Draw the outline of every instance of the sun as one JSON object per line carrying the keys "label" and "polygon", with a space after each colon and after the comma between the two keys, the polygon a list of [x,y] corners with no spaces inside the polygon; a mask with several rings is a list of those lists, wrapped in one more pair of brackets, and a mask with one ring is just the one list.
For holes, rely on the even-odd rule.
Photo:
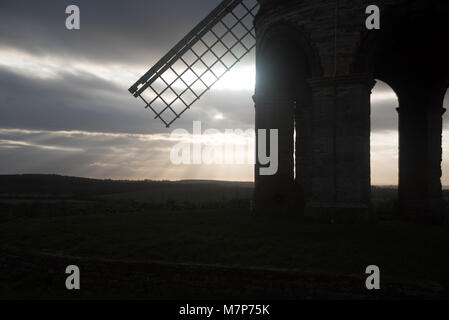
{"label": "sun", "polygon": [[255,66],[248,66],[244,65],[242,66],[237,66],[229,72],[222,77],[216,84],[213,89],[220,90],[245,91],[254,91],[255,85],[255,77],[256,79],[255,70]]}

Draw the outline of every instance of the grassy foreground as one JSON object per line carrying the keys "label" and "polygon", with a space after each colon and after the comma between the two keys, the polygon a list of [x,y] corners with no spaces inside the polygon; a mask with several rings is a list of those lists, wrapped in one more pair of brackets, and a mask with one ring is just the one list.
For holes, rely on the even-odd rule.
{"label": "grassy foreground", "polygon": [[[82,290],[83,298],[127,297],[140,298],[260,298],[356,297],[367,293],[364,283],[366,266],[374,264],[380,266],[383,284],[392,284],[391,290],[383,293],[387,296],[401,297],[403,292],[409,296],[433,295],[433,287],[437,288],[438,296],[449,297],[449,226],[407,223],[394,221],[394,202],[397,192],[395,188],[373,188],[373,206],[382,222],[369,225],[347,225],[303,224],[300,220],[264,218],[251,216],[250,203],[253,185],[245,183],[201,182],[105,181],[55,176],[25,176],[0,176],[0,268],[0,298],[72,297],[64,287],[65,275],[63,271],[68,264],[79,263],[83,266],[83,284],[92,291]],[[192,264],[235,265],[246,268],[228,268],[192,265]],[[300,271],[268,271],[267,267],[293,269]],[[176,263],[172,265],[154,263],[150,261]],[[263,267],[258,272],[246,267]]]}
{"label": "grassy foreground", "polygon": [[[47,251],[76,256],[147,260],[158,260],[172,262],[214,263],[238,265],[283,267],[340,274],[363,274],[366,266],[373,264],[381,267],[383,277],[406,281],[425,280],[437,281],[446,287],[449,282],[449,228],[445,226],[422,225],[394,222],[382,222],[371,225],[304,225],[298,221],[276,220],[252,217],[248,209],[207,209],[183,210],[151,209],[132,204],[73,201],[54,201],[50,205],[47,201],[45,207],[56,206],[56,210],[65,213],[58,216],[52,215],[23,216],[4,220],[0,225],[1,246],[27,251],[38,252]],[[29,205],[39,211],[39,204],[35,201]]]}

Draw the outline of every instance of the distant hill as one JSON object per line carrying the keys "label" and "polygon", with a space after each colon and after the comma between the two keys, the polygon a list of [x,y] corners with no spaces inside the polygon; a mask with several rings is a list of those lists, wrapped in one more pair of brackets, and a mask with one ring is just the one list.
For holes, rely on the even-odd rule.
{"label": "distant hill", "polygon": [[153,181],[149,180],[139,181],[113,180],[104,180],[53,175],[24,174],[26,175],[0,175],[0,197],[5,198],[17,197],[22,198],[86,198],[120,200],[145,200],[156,202],[171,200],[183,201],[214,200],[222,200],[250,198],[252,193],[253,183],[247,182],[230,182],[201,180],[167,181]]}
{"label": "distant hill", "polygon": [[[0,198],[52,198],[114,200],[125,200],[151,202],[184,201],[196,203],[200,202],[230,200],[248,200],[252,198],[253,188],[253,182],[231,182],[204,180],[160,181],[145,180],[141,181],[113,180],[104,180],[54,175],[25,174],[23,175],[0,175]],[[397,186],[372,186],[372,198],[374,202],[385,201],[391,201],[397,198]],[[449,190],[444,190],[445,197],[449,200]]]}

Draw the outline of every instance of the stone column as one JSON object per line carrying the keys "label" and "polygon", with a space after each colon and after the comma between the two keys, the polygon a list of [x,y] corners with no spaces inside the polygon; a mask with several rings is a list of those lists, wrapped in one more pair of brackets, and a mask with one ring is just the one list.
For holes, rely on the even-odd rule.
{"label": "stone column", "polygon": [[[293,206],[292,191],[294,179],[294,116],[295,102],[291,100],[261,96],[254,96],[254,100],[256,104],[256,154],[254,208],[257,214],[277,215],[283,215],[296,214]],[[278,129],[278,155],[269,155],[278,157],[278,171],[273,175],[262,175],[260,171],[263,166],[259,160],[259,143],[258,130],[265,129],[268,141],[271,129]],[[272,141],[270,141],[266,149],[268,155]]]}
{"label": "stone column", "polygon": [[427,131],[429,138],[427,149],[428,151],[428,170],[427,187],[429,205],[432,209],[440,205],[443,198],[441,181],[442,173],[441,167],[442,159],[442,138],[443,122],[442,118],[446,110],[441,106],[430,106],[427,113],[428,130]]}
{"label": "stone column", "polygon": [[401,214],[409,217],[430,218],[436,215],[441,215],[444,208],[444,203],[442,197],[441,175],[442,147],[442,116],[446,110],[442,108],[442,99],[434,99],[430,89],[410,87],[406,89],[402,88],[398,92],[400,106],[398,110],[399,114],[399,205]]}
{"label": "stone column", "polygon": [[330,78],[313,79],[309,81],[313,92],[312,155],[313,159],[311,167],[312,175],[310,189],[311,196],[306,205],[306,217],[313,219],[335,222],[346,221],[362,222],[370,219],[370,95],[374,82],[370,76],[357,74]]}

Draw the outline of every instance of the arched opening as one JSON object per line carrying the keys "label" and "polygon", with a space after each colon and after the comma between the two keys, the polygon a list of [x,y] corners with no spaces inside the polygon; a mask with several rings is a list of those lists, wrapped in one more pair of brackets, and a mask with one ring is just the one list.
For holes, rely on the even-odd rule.
{"label": "arched opening", "polygon": [[399,105],[398,98],[394,90],[386,83],[376,79],[376,84],[372,91],[371,98],[371,131],[370,140],[371,168],[372,206],[376,213],[380,215],[385,214],[391,214],[394,210],[398,195],[399,169],[399,122],[397,110]]}
{"label": "arched opening", "polygon": [[[355,72],[367,74],[384,81],[395,90],[399,100],[398,113],[393,116],[398,122],[396,133],[385,134],[383,139],[376,134],[375,121],[377,110],[376,105],[372,107],[372,115],[373,134],[371,138],[372,166],[372,185],[398,184],[397,213],[407,216],[416,217],[439,212],[441,208],[441,184],[448,184],[447,167],[447,114],[445,116],[445,129],[443,133],[443,149],[445,153],[441,157],[441,122],[442,88],[447,85],[446,76],[449,70],[447,45],[441,41],[441,35],[449,33],[448,27],[443,14],[432,5],[427,6],[424,10],[417,11],[411,16],[402,3],[385,8],[382,14],[383,26],[379,32],[363,32],[353,67]],[[399,155],[399,161],[386,161],[381,159],[391,158],[395,155]],[[442,157],[443,176],[440,183],[440,161]],[[373,204],[376,199],[376,192],[372,192]],[[394,142],[398,142],[399,148],[394,147]],[[438,37],[433,31],[439,29]],[[390,164],[396,164],[393,168]],[[387,152],[390,156],[386,157]]]}
{"label": "arched opening", "polygon": [[[265,176],[259,173],[261,166],[258,160],[255,169],[255,180],[256,184],[255,197],[256,211],[267,211],[271,207],[276,206],[276,210],[288,212],[302,211],[303,201],[303,195],[298,181],[302,179],[303,168],[308,152],[304,137],[307,135],[307,126],[311,126],[307,121],[311,100],[309,87],[307,81],[311,76],[311,64],[308,58],[310,54],[307,49],[306,41],[301,37],[301,32],[291,25],[281,24],[271,27],[258,42],[256,62],[257,68],[255,101],[256,105],[256,129],[278,129],[278,170],[273,176]],[[258,150],[260,137],[256,136]]]}
{"label": "arched opening", "polygon": [[449,201],[449,89],[448,87],[445,97],[444,101],[443,106],[446,110],[445,114],[443,116],[443,138],[442,147],[443,151],[442,162],[442,176],[441,180],[444,191],[444,195],[445,199]]}
{"label": "arched opening", "polygon": [[306,80],[309,74],[306,61],[301,49],[301,45],[297,39],[297,33],[294,28],[284,25],[272,27],[264,38],[260,46],[257,61],[257,75],[256,96],[260,102],[257,108],[261,109],[262,102],[267,108],[259,113],[256,119],[258,129],[279,129],[279,165],[280,175],[287,179],[292,181],[296,178],[295,161],[296,163],[295,142],[299,136],[296,130],[296,119],[295,114],[304,103],[306,95]]}
{"label": "arched opening", "polygon": [[372,186],[397,187],[398,183],[398,151],[399,145],[398,122],[398,116],[397,112],[398,104],[398,99],[396,93],[387,83],[377,80],[371,96],[371,182]]}

